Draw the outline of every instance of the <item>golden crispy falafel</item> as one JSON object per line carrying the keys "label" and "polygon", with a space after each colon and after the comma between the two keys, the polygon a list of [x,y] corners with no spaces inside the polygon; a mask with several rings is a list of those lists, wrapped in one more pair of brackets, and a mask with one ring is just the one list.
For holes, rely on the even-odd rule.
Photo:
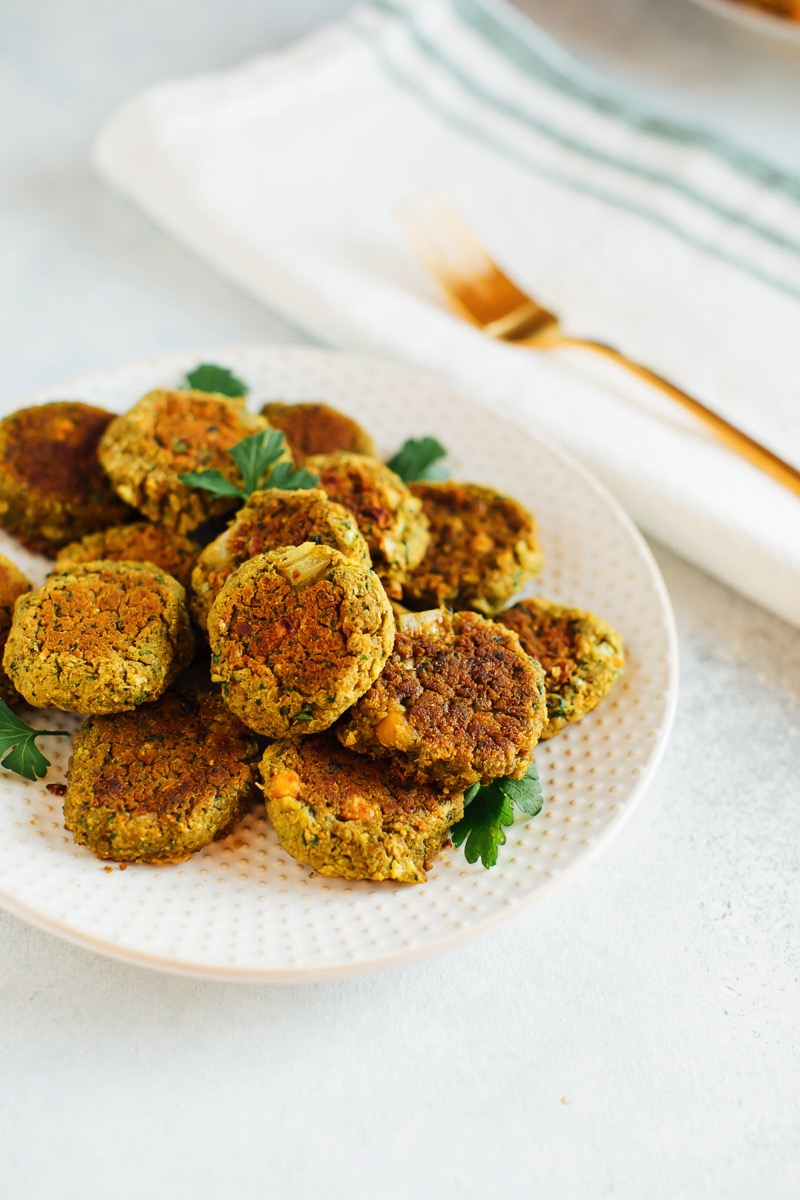
{"label": "golden crispy falafel", "polygon": [[214,468],[234,483],[241,485],[238,469],[228,450],[244,438],[268,428],[265,418],[248,413],[239,399],[195,391],[158,389],[141,398],[128,412],[112,421],[100,441],[99,458],[120,496],[150,520],[187,534],[210,518],[230,512],[240,503],[235,497],[221,497],[181,482],[180,475]]}
{"label": "golden crispy falafel", "polygon": [[33,551],[49,555],[66,543],[107,526],[121,523],[132,514],[115,492],[98,459],[98,442],[114,416],[105,410],[76,401],[58,401],[19,410],[0,421],[0,524]]}
{"label": "golden crispy falafel", "polygon": [[350,753],[328,735],[273,743],[265,752],[261,767],[267,813],[286,852],[299,861],[310,865],[322,875],[351,879],[390,880],[413,883],[423,883],[447,839],[448,831],[463,815],[463,795],[444,796],[431,787],[399,782],[384,765]]}
{"label": "golden crispy falafel", "polygon": [[165,863],[182,860],[224,834],[251,808],[257,799],[256,782],[259,750],[256,738],[228,709],[211,687],[183,678],[156,702],[135,712],[89,718],[77,735],[68,771],[68,783],[64,803],[65,824],[77,843],[85,845],[100,858],[120,861]]}
{"label": "golden crispy falafel", "polygon": [[194,647],[183,588],[177,581],[148,563],[100,562],[73,565],[52,573],[41,587],[22,596],[17,604],[3,659],[5,670],[25,701],[36,707],[52,707],[85,714],[103,714],[127,711],[156,700],[191,659]]}
{"label": "golden crispy falafel", "polygon": [[390,597],[401,599],[402,586],[409,572],[420,563],[428,545],[428,528],[421,502],[413,496],[403,481],[385,465],[367,456],[341,452],[335,454],[310,456],[305,466],[319,477],[319,485],[331,499],[341,504],[355,516],[359,527],[368,544],[374,567]]}
{"label": "golden crispy falafel", "polygon": [[331,546],[339,550],[349,558],[367,568],[371,566],[369,550],[353,515],[340,505],[333,502],[319,489],[293,491],[267,489],[253,493],[232,520],[227,529],[202,551],[192,576],[192,592],[189,598],[190,609],[197,623],[205,630],[212,603],[229,575],[243,563],[257,554],[309,542]]}
{"label": "golden crispy falafel", "polygon": [[398,617],[394,649],[383,671],[367,693],[348,711],[336,731],[343,745],[374,758],[391,758],[398,775],[454,792],[504,776],[521,777],[528,766],[546,717],[543,670],[524,650],[515,634],[475,613],[437,610]]}
{"label": "golden crispy falafel", "polygon": [[375,573],[327,546],[308,543],[255,556],[237,569],[226,581],[211,609],[208,626],[212,655],[212,680],[222,683],[222,694],[231,709],[254,731],[273,737],[313,733],[328,728],[350,704],[363,695],[381,671],[392,648],[395,626],[392,609]]}
{"label": "golden crispy falafel", "polygon": [[[30,590],[31,585],[25,576],[13,562],[0,554],[0,664],[12,622],[15,603],[18,597]],[[19,694],[1,664],[0,667],[0,699],[9,704],[14,704],[20,700]]]}
{"label": "golden crispy falafel", "polygon": [[425,609],[443,605],[456,609],[471,609],[490,616],[508,600],[526,579],[541,570],[542,558],[532,514],[518,502],[487,487],[455,482],[419,482],[410,485],[411,491],[421,502],[429,522],[430,541],[422,562],[410,574],[403,588],[403,602],[413,609]]}
{"label": "golden crispy falafel", "polygon": [[269,422],[271,426],[283,432],[293,458],[298,465],[302,465],[308,456],[343,451],[373,456],[376,448],[371,438],[357,422],[338,410],[326,404],[309,402],[288,404],[280,402],[272,402],[262,406],[261,413]]}
{"label": "golden crispy falafel", "polygon": [[516,632],[524,649],[541,663],[544,669],[548,717],[540,738],[550,738],[567,724],[578,720],[594,709],[609,692],[622,673],[625,660],[621,636],[608,623],[589,612],[537,598],[522,601],[498,615],[496,620]]}
{"label": "golden crispy falafel", "polygon": [[57,555],[56,566],[62,569],[71,563],[80,563],[100,560],[150,562],[175,578],[186,589],[190,587],[191,574],[201,549],[199,544],[164,527],[146,522],[137,522],[129,525],[115,526],[83,538],[62,548]]}

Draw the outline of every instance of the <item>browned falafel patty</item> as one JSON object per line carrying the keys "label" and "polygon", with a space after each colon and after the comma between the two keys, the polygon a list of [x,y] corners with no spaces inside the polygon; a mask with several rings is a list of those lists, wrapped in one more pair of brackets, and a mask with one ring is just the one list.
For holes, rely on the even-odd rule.
{"label": "browned falafel patty", "polygon": [[292,491],[267,489],[253,493],[222,534],[203,550],[192,576],[192,593],[189,599],[191,611],[198,624],[205,630],[212,603],[230,574],[254,555],[287,546],[296,546],[306,542],[331,546],[368,569],[371,565],[369,550],[353,515],[340,505],[333,502],[319,489]]}
{"label": "browned falafel patty", "polygon": [[474,783],[486,784],[493,778],[508,776],[520,777],[528,767],[546,716],[542,668],[522,650],[517,636],[473,612],[451,614],[444,609],[398,617],[395,647],[380,677],[344,718],[336,732],[343,745],[376,758],[391,758],[399,775],[460,793]]}
{"label": "browned falafel patty", "polygon": [[273,737],[313,733],[327,728],[371,685],[383,667],[393,645],[395,625],[391,606],[375,573],[355,563],[333,548],[304,542],[300,547],[283,549],[256,556],[242,565],[228,578],[210,610],[208,628],[212,654],[212,679],[222,683],[223,697],[234,712],[255,731]]}
{"label": "browned falafel patty", "polygon": [[352,879],[391,880],[413,883],[423,882],[447,840],[448,830],[463,816],[463,795],[443,795],[432,787],[399,782],[384,765],[350,753],[329,735],[275,743],[266,750],[261,766],[267,812],[283,848],[298,861],[309,864],[322,875]]}
{"label": "browned falafel patty", "polygon": [[400,599],[403,584],[408,574],[422,559],[428,544],[428,526],[420,501],[413,496],[403,481],[385,465],[369,456],[343,453],[313,456],[306,461],[307,468],[318,476],[320,485],[331,499],[341,504],[353,514],[368,545],[374,567],[390,597]]}
{"label": "browned falafel patty", "polygon": [[183,588],[172,578],[148,563],[100,562],[73,565],[51,574],[43,586],[22,596],[17,604],[3,659],[5,670],[24,699],[35,707],[54,707],[87,715],[127,711],[157,699],[191,658],[194,648]]}
{"label": "browned falafel patty", "polygon": [[57,566],[63,569],[68,564],[101,560],[119,561],[150,562],[176,579],[186,589],[190,587],[191,573],[201,549],[199,544],[164,527],[146,522],[138,522],[129,525],[117,526],[90,535],[61,549],[56,560]]}
{"label": "browned falafel patty", "polygon": [[[25,576],[13,562],[0,554],[0,663],[8,637],[13,617],[15,602],[19,596],[30,590],[30,584]],[[4,669],[0,664],[0,699],[11,705],[20,700],[19,694]]]}
{"label": "browned falafel patty", "polygon": [[120,496],[150,520],[188,534],[209,518],[231,512],[240,502],[234,497],[221,497],[181,482],[182,474],[210,469],[219,470],[229,481],[242,485],[238,470],[228,450],[244,438],[268,428],[266,420],[247,411],[239,399],[195,391],[158,389],[141,398],[127,413],[113,420],[104,434],[99,445],[99,457]]}
{"label": "browned falafel patty", "polygon": [[522,601],[498,615],[497,620],[517,633],[524,649],[541,663],[544,669],[547,704],[547,720],[541,735],[542,739],[550,738],[566,724],[576,721],[597,707],[621,675],[625,661],[621,636],[605,621],[589,612],[537,598]]}
{"label": "browned falafel patty", "polygon": [[65,824],[78,843],[85,845],[101,858],[119,861],[166,862],[181,860],[224,834],[257,801],[256,780],[259,751],[256,739],[210,689],[182,679],[158,701],[135,712],[90,718],[78,732],[69,766],[64,808]]}
{"label": "browned falafel patty", "polygon": [[490,616],[509,599],[524,581],[542,569],[542,558],[532,514],[518,502],[487,487],[454,482],[410,484],[411,491],[421,502],[429,523],[430,541],[422,562],[410,574],[403,588],[403,602],[412,608],[425,609],[443,605],[456,609],[472,609]]}
{"label": "browned falafel patty", "polygon": [[343,451],[374,456],[375,447],[371,437],[357,422],[338,410],[326,404],[307,402],[290,404],[279,402],[265,404],[260,411],[273,427],[283,432],[292,455],[298,464],[302,464],[308,456]]}
{"label": "browned falafel patty", "polygon": [[65,543],[113,524],[120,524],[132,514],[115,492],[98,459],[98,442],[114,416],[105,410],[76,401],[57,401],[19,410],[0,421],[0,524],[32,550],[49,556]]}

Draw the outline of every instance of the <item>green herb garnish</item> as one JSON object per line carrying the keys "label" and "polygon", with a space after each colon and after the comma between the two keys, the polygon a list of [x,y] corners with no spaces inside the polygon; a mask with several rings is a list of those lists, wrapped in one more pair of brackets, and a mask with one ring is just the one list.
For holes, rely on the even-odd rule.
{"label": "green herb garnish", "polygon": [[36,745],[35,739],[40,736],[68,736],[67,731],[57,730],[39,730],[33,728],[20,719],[4,701],[0,701],[0,756],[2,756],[2,766],[29,780],[35,781],[45,776],[51,762],[43,755]]}
{"label": "green herb garnish", "polygon": [[438,440],[429,436],[416,439],[413,438],[406,440],[398,452],[386,464],[406,483],[425,480],[440,481],[448,478],[448,471],[438,463],[446,457],[447,452]]}
{"label": "green herb garnish", "polygon": [[283,490],[303,490],[315,487],[319,478],[304,468],[296,469],[289,462],[279,460],[284,452],[285,442],[283,433],[273,430],[264,430],[247,437],[231,448],[229,452],[239,469],[244,487],[239,487],[216,469],[189,472],[180,476],[180,481],[190,486],[205,489],[219,496],[236,497],[245,500],[255,491],[265,487],[279,488]]}
{"label": "green herb garnish", "polygon": [[507,842],[504,828],[514,824],[514,806],[527,816],[536,816],[541,811],[544,800],[537,768],[533,762],[522,779],[500,778],[483,787],[473,784],[464,795],[465,809],[463,818],[451,829],[451,839],[457,847],[463,845],[467,862],[474,863],[480,859],[485,868],[496,865],[499,847]]}
{"label": "green herb garnish", "polygon": [[249,389],[246,384],[235,376],[229,369],[213,364],[204,363],[199,365],[192,371],[187,373],[186,382],[193,389],[205,392],[222,394],[231,397],[245,397]]}

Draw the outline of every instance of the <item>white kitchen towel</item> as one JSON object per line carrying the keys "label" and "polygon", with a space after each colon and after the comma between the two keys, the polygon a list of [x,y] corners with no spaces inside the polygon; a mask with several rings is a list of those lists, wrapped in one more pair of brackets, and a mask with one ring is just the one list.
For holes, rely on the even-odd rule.
{"label": "white kitchen towel", "polygon": [[432,185],[444,187],[518,283],[562,316],[571,331],[610,342],[671,379],[800,466],[800,181],[728,142],[632,108],[617,92],[498,0],[379,0],[287,49],[262,55],[229,72],[159,86],[130,102],[102,129],[93,158],[102,175],[219,270],[329,343],[426,367],[460,383],[488,404],[567,446],[603,479],[645,531],[786,619],[800,625],[800,500],[722,446],[671,402],[585,351],[571,348],[545,354],[495,343],[450,315],[410,249],[396,215],[403,202]]}

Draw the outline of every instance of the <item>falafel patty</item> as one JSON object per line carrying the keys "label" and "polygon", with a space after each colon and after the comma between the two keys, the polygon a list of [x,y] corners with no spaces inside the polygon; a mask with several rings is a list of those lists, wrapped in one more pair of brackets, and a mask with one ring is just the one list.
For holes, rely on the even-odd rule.
{"label": "falafel patty", "polygon": [[238,470],[228,451],[243,438],[268,428],[266,420],[247,411],[240,399],[196,391],[157,389],[144,396],[125,414],[113,420],[99,442],[99,457],[120,497],[152,521],[186,534],[210,518],[230,512],[241,502],[235,497],[221,497],[181,482],[180,475],[214,468],[236,485],[242,485]]}
{"label": "falafel patty", "polygon": [[383,765],[350,753],[329,736],[275,742],[265,751],[261,766],[267,812],[283,848],[298,861],[308,864],[322,875],[351,879],[390,880],[412,883],[422,883],[446,842],[449,830],[463,815],[463,795],[445,796],[428,786],[400,783]]}
{"label": "falafel patty", "polygon": [[74,565],[52,573],[41,587],[22,596],[17,604],[3,659],[5,670],[25,701],[36,707],[51,707],[84,714],[104,714],[128,711],[156,700],[191,659],[194,647],[183,586],[151,564],[101,561]]}
{"label": "falafel patty", "polygon": [[435,610],[398,617],[394,649],[382,673],[367,693],[351,708],[336,731],[340,741],[349,748],[375,758],[391,758],[399,775],[455,793],[502,776],[521,777],[527,769],[546,717],[543,670],[524,650],[515,634],[475,613]]}
{"label": "falafel patty", "polygon": [[516,632],[524,649],[541,663],[544,669],[547,706],[547,720],[540,738],[549,739],[567,724],[578,720],[594,709],[608,693],[621,675],[625,660],[622,638],[608,623],[589,612],[538,598],[522,601],[498,615],[496,620]]}
{"label": "falafel patty", "polygon": [[132,514],[115,492],[98,459],[98,442],[114,416],[105,410],[78,401],[57,401],[19,410],[0,421],[0,525],[35,552],[50,555],[61,546],[84,535],[124,521]]}
{"label": "falafel patty", "polygon": [[65,824],[76,840],[104,860],[162,863],[180,861],[224,834],[251,808],[257,799],[256,782],[259,751],[255,736],[230,712],[216,693],[183,679],[155,703],[131,714],[91,717],[77,734],[69,766],[64,808]]}
{"label": "falafel patty", "polygon": [[[11,560],[0,554],[0,662],[7,641],[13,618],[15,602],[18,597],[30,590],[30,582]],[[0,698],[10,705],[20,700],[19,694],[4,669],[0,666]]]}
{"label": "falafel patty", "polygon": [[403,602],[413,609],[427,609],[443,605],[455,609],[471,609],[490,616],[511,598],[524,581],[541,570],[543,563],[533,515],[518,502],[488,487],[456,482],[419,482],[409,485],[413,495],[421,501],[430,529],[430,541],[424,559],[410,575],[403,589]]}
{"label": "falafel patty", "polygon": [[374,442],[367,432],[353,419],[331,406],[321,403],[292,403],[272,402],[262,406],[261,413],[273,427],[282,431],[296,463],[301,466],[308,456],[344,451],[371,456],[375,454]]}
{"label": "falafel patty", "polygon": [[227,529],[203,550],[192,575],[192,592],[189,598],[190,609],[197,623],[205,630],[212,603],[226,580],[234,570],[256,554],[309,542],[331,546],[366,568],[371,566],[370,553],[353,515],[340,505],[333,502],[319,489],[293,491],[267,489],[253,493],[232,520]]}
{"label": "falafel patty", "polygon": [[422,510],[422,504],[396,474],[377,460],[364,455],[341,452],[333,454],[310,456],[305,466],[319,477],[319,485],[331,499],[341,504],[353,514],[368,545],[374,567],[390,597],[400,599],[404,582],[409,574],[422,560],[428,545],[428,523]]}
{"label": "falafel patty", "polygon": [[313,733],[328,728],[377,678],[391,651],[396,627],[391,607],[376,574],[330,547],[306,543],[255,556],[229,576],[210,610],[208,628],[212,654],[212,679],[222,684],[223,697],[233,712],[255,731],[272,737]]}
{"label": "falafel patty", "polygon": [[150,562],[176,579],[186,589],[190,587],[191,574],[201,549],[199,544],[164,527],[146,522],[138,522],[129,525],[115,526],[83,538],[62,548],[57,556],[56,565],[63,569],[69,564],[102,560],[117,561]]}

